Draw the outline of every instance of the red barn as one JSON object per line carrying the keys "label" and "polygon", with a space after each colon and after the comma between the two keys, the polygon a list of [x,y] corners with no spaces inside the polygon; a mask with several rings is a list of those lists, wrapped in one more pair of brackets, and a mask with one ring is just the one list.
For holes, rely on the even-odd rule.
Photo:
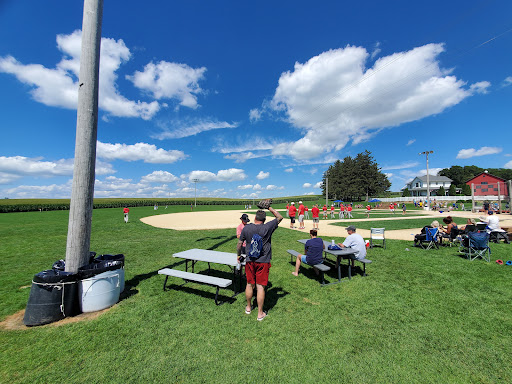
{"label": "red barn", "polygon": [[474,195],[477,196],[498,196],[498,182],[499,184],[499,194],[503,196],[508,196],[508,186],[506,180],[499,177],[494,176],[486,172],[483,172],[466,182],[466,184],[470,186],[470,188],[473,183],[475,188]]}

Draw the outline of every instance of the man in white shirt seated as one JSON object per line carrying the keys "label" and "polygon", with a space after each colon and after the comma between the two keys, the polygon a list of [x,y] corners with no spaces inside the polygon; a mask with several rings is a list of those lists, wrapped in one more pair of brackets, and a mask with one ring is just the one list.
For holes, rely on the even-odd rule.
{"label": "man in white shirt seated", "polygon": [[[342,248],[351,248],[356,250],[355,258],[359,260],[366,258],[366,244],[362,236],[356,233],[356,226],[351,225],[346,228],[348,235],[343,243],[337,244]],[[352,267],[354,267],[354,260],[352,260]]]}

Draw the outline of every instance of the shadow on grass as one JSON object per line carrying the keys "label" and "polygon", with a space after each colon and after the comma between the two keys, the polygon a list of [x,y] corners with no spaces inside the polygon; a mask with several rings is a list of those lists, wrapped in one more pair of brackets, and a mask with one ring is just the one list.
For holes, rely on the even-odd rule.
{"label": "shadow on grass", "polygon": [[207,248],[209,250],[214,250],[218,248],[222,245],[236,239],[235,235],[232,236],[224,236],[210,237],[206,237],[198,239],[195,241],[198,242],[208,240],[219,240],[223,240]]}

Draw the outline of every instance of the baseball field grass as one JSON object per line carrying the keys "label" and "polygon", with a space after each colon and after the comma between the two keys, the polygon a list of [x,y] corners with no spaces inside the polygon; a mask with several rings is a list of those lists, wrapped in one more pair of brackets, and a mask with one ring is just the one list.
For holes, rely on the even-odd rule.
{"label": "baseball field grass", "polygon": [[[213,303],[214,288],[191,283],[180,288],[178,279],[168,282],[177,289],[162,291],[163,277],[156,272],[165,266],[184,270],[184,263],[172,258],[173,253],[192,248],[234,252],[236,245],[235,228],[216,230],[178,231],[155,228],[138,221],[149,215],[190,210],[189,205],[154,211],[152,207],[131,208],[129,224],[123,223],[122,209],[99,209],[94,211],[91,250],[100,253],[123,253],[126,258],[126,291],[120,303],[98,315],[72,322],[35,327],[7,326],[26,306],[33,275],[65,256],[68,211],[59,211],[0,214],[0,322],[0,383],[135,383],[148,382],[171,383],[245,383],[252,380],[267,383],[330,382],[361,383],[512,383],[512,283],[512,267],[495,263],[495,259],[512,260],[511,245],[492,244],[491,262],[469,261],[459,255],[456,247],[427,251],[412,247],[408,241],[388,240],[386,249],[374,248],[368,251],[367,277],[357,267],[352,280],[321,288],[313,271],[306,268],[295,278],[287,249],[303,250],[297,241],[305,235],[282,227],[277,230],[272,238],[273,258],[266,303],[269,316],[262,322],[256,322],[256,311],[249,315],[244,314],[245,300],[243,293],[230,300],[230,290],[221,291],[228,302],[218,307]],[[229,278],[228,267],[216,266],[218,275]],[[326,278],[332,282],[335,278],[334,267]],[[195,270],[207,269],[207,265],[198,264]]]}

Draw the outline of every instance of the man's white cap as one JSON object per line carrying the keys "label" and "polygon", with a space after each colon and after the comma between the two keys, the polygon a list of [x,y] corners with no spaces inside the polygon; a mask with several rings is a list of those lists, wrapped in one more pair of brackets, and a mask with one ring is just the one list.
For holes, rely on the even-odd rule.
{"label": "man's white cap", "polygon": [[290,203],[293,205],[296,203],[292,202]]}
{"label": "man's white cap", "polygon": [[302,201],[299,201],[299,204],[302,204]]}

